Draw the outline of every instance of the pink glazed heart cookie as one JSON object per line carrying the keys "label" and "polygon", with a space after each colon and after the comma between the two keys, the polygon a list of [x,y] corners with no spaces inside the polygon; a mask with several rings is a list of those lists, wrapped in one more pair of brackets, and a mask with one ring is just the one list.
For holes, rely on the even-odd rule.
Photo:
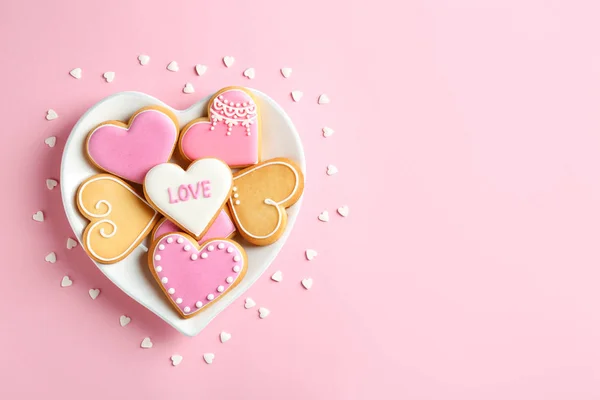
{"label": "pink glazed heart cookie", "polygon": [[[198,241],[199,244],[211,239],[218,238],[231,238],[237,230],[228,213],[228,207],[225,207],[210,226],[206,232]],[[162,218],[155,227],[151,235],[153,241],[157,239],[161,236],[168,233],[175,233],[180,232],[180,228],[175,224],[166,218]]]}
{"label": "pink glazed heart cookie", "polygon": [[208,103],[208,118],[200,118],[192,121],[182,129],[179,145],[180,153],[189,161],[207,157],[214,157],[222,160],[231,167],[243,167],[256,164],[260,161],[260,117],[257,102],[249,90],[241,87],[226,87],[215,94]]}
{"label": "pink glazed heart cookie", "polygon": [[131,118],[127,124],[119,121],[107,121],[101,124],[89,133],[86,144],[86,149],[89,160],[97,167],[112,174],[135,183],[142,183],[147,172],[156,165],[169,161],[177,142],[179,127],[177,117],[168,109],[158,106],[150,106],[138,110]]}
{"label": "pink glazed heart cookie", "polygon": [[247,269],[247,257],[243,248],[235,242],[227,239],[212,239],[200,246],[193,238],[183,233],[175,233],[162,235],[158,240],[153,243],[148,253],[149,267],[155,279],[173,306],[183,318],[189,318],[206,309],[238,284],[243,278]]}

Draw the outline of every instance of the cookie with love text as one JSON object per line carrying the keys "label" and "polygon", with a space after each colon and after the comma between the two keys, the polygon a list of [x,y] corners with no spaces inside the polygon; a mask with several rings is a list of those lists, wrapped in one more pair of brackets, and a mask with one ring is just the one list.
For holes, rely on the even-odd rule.
{"label": "cookie with love text", "polygon": [[256,99],[247,88],[231,86],[220,90],[209,100],[207,109],[208,117],[203,117],[192,121],[182,129],[179,145],[180,153],[189,161],[207,157],[212,157],[221,159],[231,167],[245,167],[260,162],[261,128],[259,109]]}
{"label": "cookie with love text", "polygon": [[[202,237],[197,240],[199,244],[211,239],[218,238],[229,238],[233,236],[236,230],[229,214],[229,210],[226,206],[219,214]],[[175,233],[180,231],[179,227],[168,219],[163,217],[156,225],[153,230],[151,236],[152,240],[154,241],[159,237],[167,233]]]}
{"label": "cookie with love text", "polygon": [[231,169],[221,160],[214,158],[205,158],[194,162],[185,170],[175,163],[166,163],[155,166],[147,173],[144,182],[144,193],[147,200],[153,207],[182,229],[197,238],[202,237],[217,218],[228,200],[232,188],[233,182]]}
{"label": "cookie with love text", "polygon": [[152,230],[159,218],[159,214],[123,180],[108,174],[99,174],[91,177],[82,183],[79,187],[76,194],[76,205],[83,216],[90,221],[82,234],[82,242],[85,249],[92,259],[100,263],[107,264],[115,263],[127,257],[143,240]]}
{"label": "cookie with love text", "polygon": [[285,209],[296,203],[302,195],[304,186],[304,176],[299,166],[287,158],[275,158],[242,170],[234,174],[234,186],[228,204],[230,208],[231,215],[239,233],[250,243],[261,246],[272,244],[279,239],[285,230],[287,222],[287,213]]}
{"label": "cookie with love text", "polygon": [[172,305],[183,318],[189,318],[208,308],[241,282],[247,270],[247,257],[243,248],[234,241],[227,239],[211,239],[200,246],[192,236],[181,233],[168,233],[158,238],[151,246],[148,253],[148,264],[152,274]]}
{"label": "cookie with love text", "polygon": [[147,172],[154,166],[169,161],[176,145],[179,133],[179,125],[177,117],[168,108],[157,106],[148,106],[139,110],[131,117],[127,123],[113,120],[104,122],[91,131],[88,135],[86,143],[86,154],[93,165],[100,169],[134,183],[142,183]]}

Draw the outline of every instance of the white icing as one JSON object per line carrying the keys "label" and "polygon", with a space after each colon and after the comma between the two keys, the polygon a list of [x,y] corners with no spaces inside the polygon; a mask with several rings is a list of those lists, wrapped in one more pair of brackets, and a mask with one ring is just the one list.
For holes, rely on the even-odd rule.
{"label": "white icing", "polygon": [[214,250],[214,246],[213,245],[209,245],[207,248],[208,251],[212,251]]}
{"label": "white icing", "polygon": [[191,255],[191,259],[194,260],[194,261],[198,259],[198,255],[195,253]]}
{"label": "white icing", "polygon": [[174,238],[170,237],[168,238],[167,239],[167,243],[169,244],[173,243],[173,239]]}
{"label": "white icing", "polygon": [[173,294],[175,293],[175,289],[174,288],[170,288],[169,290],[168,288],[168,293],[172,295]]}
{"label": "white icing", "polygon": [[180,244],[182,244],[184,240],[182,239],[184,238],[180,237],[177,239],[177,243]]}
{"label": "white icing", "polygon": [[157,261],[160,261],[161,260],[161,256],[159,255],[157,255],[153,258]]}
{"label": "white icing", "polygon": [[162,270],[163,270],[161,266],[156,266],[155,268],[156,272],[162,272]]}
{"label": "white icing", "polygon": [[227,283],[232,283],[233,281],[233,277],[227,277],[226,280]]}
{"label": "white icing", "polygon": [[183,251],[190,251],[191,247],[190,245],[185,245],[183,249],[185,250]]}
{"label": "white icing", "polygon": [[197,301],[195,304],[195,305],[197,308],[201,308],[203,304],[201,301]]}
{"label": "white icing", "polygon": [[204,259],[208,258],[208,254],[203,252],[200,257],[203,259]]}
{"label": "white icing", "polygon": [[217,291],[220,293],[224,291],[224,286],[221,285],[217,287]]}
{"label": "white icing", "polygon": [[236,265],[233,267],[233,271],[237,273],[240,272],[240,268],[241,270],[240,266]]}
{"label": "white icing", "polygon": [[228,247],[227,252],[228,253],[232,253],[234,249],[232,248],[234,247]]}
{"label": "white icing", "polygon": [[219,248],[217,249],[222,249],[220,250],[224,249],[225,246],[224,243],[219,243],[217,247]]}
{"label": "white icing", "polygon": [[164,250],[165,248],[164,244],[160,244],[158,247],[159,250]]}
{"label": "white icing", "polygon": [[239,255],[237,255],[233,257],[233,261],[238,262],[242,259],[241,258]]}
{"label": "white icing", "polygon": [[187,307],[184,308],[184,312],[189,313],[191,311],[190,307],[185,306]]}
{"label": "white icing", "polygon": [[181,299],[183,298],[177,298],[176,301],[177,304],[181,304],[183,300]]}
{"label": "white icing", "polygon": [[168,279],[167,277],[163,277],[161,280],[162,283],[164,284],[168,283]]}
{"label": "white icing", "polygon": [[208,294],[207,298],[209,301],[214,299],[214,295],[211,293],[212,294]]}

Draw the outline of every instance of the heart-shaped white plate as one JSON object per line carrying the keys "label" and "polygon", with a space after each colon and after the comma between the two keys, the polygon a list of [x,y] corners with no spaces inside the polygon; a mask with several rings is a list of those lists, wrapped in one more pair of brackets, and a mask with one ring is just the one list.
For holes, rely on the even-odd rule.
{"label": "heart-shaped white plate", "polygon": [[[274,244],[262,247],[249,245],[236,236],[235,240],[244,246],[248,256],[248,270],[242,282],[211,307],[193,318],[183,320],[172,307],[156,283],[148,268],[146,248],[148,239],[123,260],[111,265],[95,264],[111,281],[132,298],[153,312],[183,334],[194,337],[214,318],[230,304],[250,288],[269,266],[282,248],[294,224],[300,208],[301,200],[288,209],[288,223],[284,235]],[[206,116],[206,106],[211,95],[183,111],[174,109],[157,99],[139,92],[122,92],[110,96],[102,100],[88,110],[75,125],[66,143],[62,159],[60,184],[64,208],[71,227],[80,241],[84,229],[88,222],[78,212],[74,200],[76,191],[82,181],[99,172],[87,160],[83,152],[85,140],[89,131],[102,122],[109,120],[119,120],[126,121],[137,110],[145,106],[158,105],[169,108],[178,118],[181,127],[199,116]],[[262,123],[262,160],[278,157],[287,157],[297,162],[305,172],[305,161],[303,148],[298,134],[291,120],[280,106],[268,96],[256,90],[251,90],[259,101]]]}

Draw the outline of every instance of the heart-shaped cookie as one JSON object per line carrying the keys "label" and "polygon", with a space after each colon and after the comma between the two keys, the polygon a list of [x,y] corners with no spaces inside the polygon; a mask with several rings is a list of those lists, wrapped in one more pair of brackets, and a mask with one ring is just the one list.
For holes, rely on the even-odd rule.
{"label": "heart-shaped cookie", "polygon": [[128,256],[152,230],[159,217],[158,213],[149,206],[130,186],[120,179],[108,174],[98,174],[84,181],[79,187],[76,194],[76,205],[83,216],[90,221],[83,233],[82,244],[91,258],[100,263],[111,264],[119,261]]}
{"label": "heart-shaped cookie", "polygon": [[232,167],[243,167],[255,164],[260,161],[260,121],[259,110],[255,98],[247,89],[239,87],[227,87],[216,93],[208,103],[208,118],[200,118],[192,121],[183,128],[179,145],[180,153],[189,161],[207,157],[219,158]]}
{"label": "heart-shaped cookie", "polygon": [[179,127],[176,116],[166,108],[157,106],[149,106],[138,110],[131,118],[127,125],[119,121],[108,121],[101,124],[91,131],[87,137],[86,146],[87,155],[92,163],[98,168],[127,180],[137,183],[142,183],[147,172],[156,165],[166,162],[170,159],[177,141]]}
{"label": "heart-shaped cookie", "polygon": [[192,237],[182,233],[165,234],[153,243],[148,253],[148,261],[151,272],[173,306],[183,318],[189,318],[209,307],[240,282],[246,273],[247,265],[247,258],[244,249],[235,242],[227,239],[217,239],[209,240],[200,247]]}
{"label": "heart-shaped cookie", "polygon": [[214,158],[208,158],[195,161],[185,170],[176,164],[166,163],[155,166],[147,174],[144,181],[144,192],[147,200],[164,215],[184,230],[198,238],[203,235],[218,216],[228,199],[232,189],[232,174],[230,168],[223,162]]}
{"label": "heart-shaped cookie", "polygon": [[300,168],[291,160],[284,158],[275,158],[237,172],[234,176],[234,185],[230,199],[228,203],[233,220],[239,232],[248,242],[261,246],[272,244],[283,234],[287,223],[287,214],[285,209],[297,202],[302,194],[304,186],[304,177]]}
{"label": "heart-shaped cookie", "polygon": [[[234,235],[236,229],[229,215],[229,211],[226,206],[219,214],[203,236],[197,240],[199,245],[208,240],[216,238],[229,238]],[[151,237],[153,241],[157,239],[161,236],[167,233],[175,233],[180,231],[180,228],[168,219],[163,217],[156,225],[152,232]]]}

